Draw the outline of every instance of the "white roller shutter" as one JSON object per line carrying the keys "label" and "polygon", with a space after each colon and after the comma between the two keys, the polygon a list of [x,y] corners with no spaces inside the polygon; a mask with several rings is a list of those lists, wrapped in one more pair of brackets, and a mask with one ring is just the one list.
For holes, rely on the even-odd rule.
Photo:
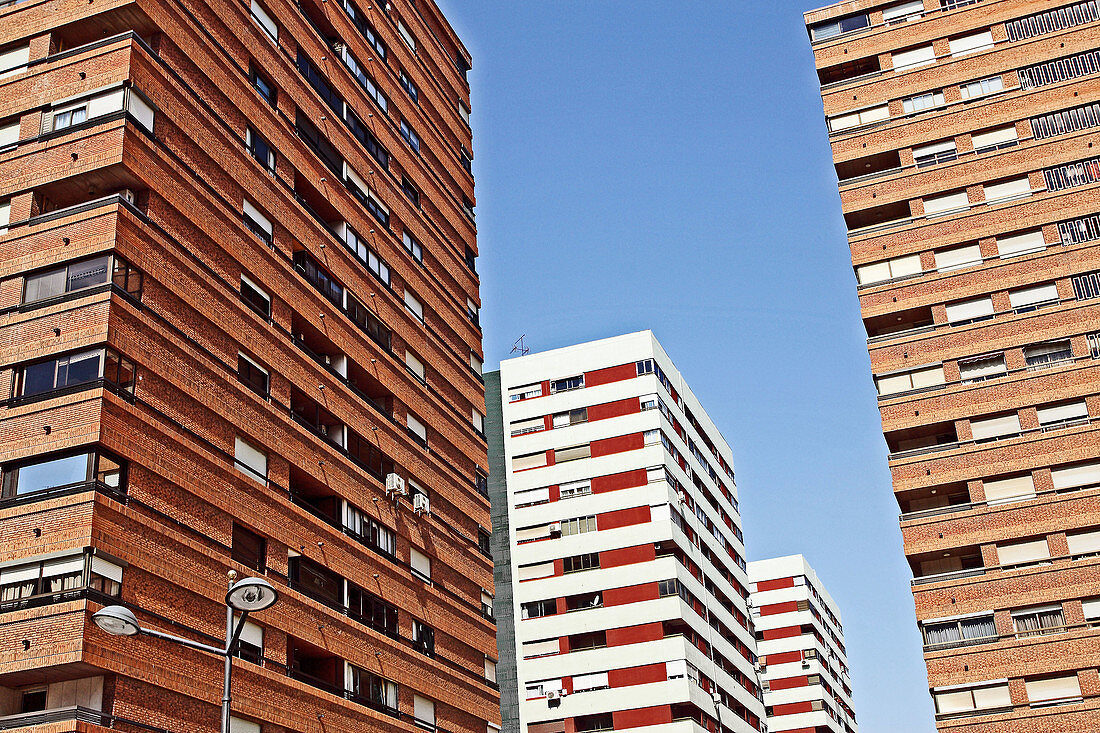
{"label": "white roller shutter", "polygon": [[1058,490],[1100,484],[1100,462],[1095,462],[1081,465],[1051,470],[1054,489]]}
{"label": "white roller shutter", "polygon": [[435,702],[417,694],[414,694],[414,718],[418,721],[433,727],[435,726]]}
{"label": "white roller shutter", "polygon": [[898,22],[921,17],[924,12],[924,5],[923,0],[910,0],[883,9],[883,18],[885,23]]}
{"label": "white roller shutter", "polygon": [[554,576],[555,572],[554,561],[519,566],[517,576],[520,581],[544,578]]}
{"label": "white roller shutter", "polygon": [[1008,684],[997,685],[977,688],[973,690],[974,700],[976,709],[986,709],[1008,707],[1012,706]]}
{"label": "white roller shutter", "polygon": [[957,151],[955,140],[948,140],[928,145],[914,148],[913,153],[914,158],[918,160],[922,158],[930,157],[938,155],[942,153],[952,153]]}
{"label": "white roller shutter", "polygon": [[38,579],[41,571],[40,562],[27,565],[21,565],[10,567],[0,569],[0,585],[6,585],[16,583],[21,583]]}
{"label": "white roller shutter", "polygon": [[879,262],[860,266],[856,268],[857,279],[860,285],[889,281],[892,277],[889,262]]}
{"label": "white roller shutter", "polygon": [[997,237],[998,254],[1002,257],[1008,257],[1042,250],[1047,247],[1041,229],[1029,232],[1005,237]]}
{"label": "white roller shutter", "polygon": [[946,305],[947,318],[950,323],[956,323],[975,320],[990,317],[995,313],[991,297],[987,296],[980,298]]}
{"label": "white roller shutter", "polygon": [[545,424],[544,417],[539,417],[516,421],[512,422],[510,426],[510,432],[511,436],[515,436],[535,432],[541,431],[545,429]]}
{"label": "white roller shutter", "polygon": [[416,316],[418,320],[423,321],[424,317],[423,305],[407,288],[404,292],[404,301],[407,308],[411,312]]}
{"label": "white roller shutter", "polygon": [[934,49],[932,45],[927,45],[922,47],[894,53],[892,58],[893,60],[893,67],[895,71],[901,71],[919,67],[925,65],[935,63],[936,58]]}
{"label": "white roller shutter", "polygon": [[1093,620],[1100,619],[1100,598],[1096,598],[1092,599],[1088,599],[1083,601],[1084,616],[1086,620]]}
{"label": "white roller shutter", "polygon": [[1025,681],[1025,688],[1029,702],[1046,702],[1081,697],[1081,691],[1078,678],[1076,674],[1059,677]]}
{"label": "white roller shutter", "polygon": [[257,207],[248,200],[244,198],[243,203],[243,211],[245,216],[250,219],[266,233],[270,238],[273,234],[273,226],[270,220],[264,214],[259,211]]}
{"label": "white roller shutter", "polygon": [[901,393],[912,389],[912,383],[910,374],[905,374],[886,376],[876,378],[876,384],[879,395],[885,395]]}
{"label": "white roller shutter", "polygon": [[30,57],[30,46],[27,44],[0,52],[0,79],[15,75],[21,73],[26,70]]}
{"label": "white roller shutter", "polygon": [[1069,548],[1069,553],[1074,556],[1095,554],[1100,553],[1100,530],[1093,530],[1093,531],[1071,534],[1067,534],[1067,541]]}
{"label": "white roller shutter", "polygon": [[925,199],[924,204],[925,216],[943,215],[969,209],[970,203],[966,191],[960,191],[946,195]]}
{"label": "white roller shutter", "polygon": [[93,556],[92,560],[91,569],[92,573],[102,576],[110,580],[118,583],[122,583],[123,568],[99,556]]}
{"label": "white roller shutter", "polygon": [[522,653],[524,658],[530,658],[544,656],[555,655],[560,653],[560,641],[558,638],[543,640],[522,643]]}
{"label": "white roller shutter", "polygon": [[431,579],[431,562],[430,558],[419,551],[415,548],[411,548],[410,557],[410,565],[413,571],[422,577]]}
{"label": "white roller shutter", "polygon": [[944,272],[969,266],[979,264],[983,261],[979,245],[969,245],[963,247],[936,252],[934,256],[937,271]]}
{"label": "white roller shutter", "polygon": [[267,479],[267,455],[263,452],[238,436],[235,437],[234,456],[237,467],[247,469],[241,472],[253,478]]}
{"label": "white roller shutter", "polygon": [[588,690],[599,689],[608,687],[608,672],[593,673],[573,676],[573,688],[574,692],[580,692]]}
{"label": "white roller shutter", "polygon": [[971,420],[971,427],[974,440],[981,440],[1019,434],[1021,430],[1018,413],[979,420]]}
{"label": "white roller shutter", "polygon": [[485,678],[491,682],[497,682],[496,669],[496,662],[486,657],[484,664]]}
{"label": "white roller shutter", "polygon": [[888,104],[846,113],[828,118],[828,124],[830,131],[838,131],[888,119],[890,116]]}
{"label": "white roller shutter", "polygon": [[132,87],[127,97],[127,109],[130,115],[142,125],[147,131],[152,132],[154,128],[154,123],[155,113],[153,107],[135,90]]}
{"label": "white roller shutter", "polygon": [[1008,543],[996,546],[999,564],[1005,566],[1020,564],[1045,560],[1050,558],[1049,548],[1046,539],[1014,543]]}
{"label": "white roller shutter", "polygon": [[1015,125],[1008,126],[972,135],[972,143],[975,150],[979,152],[985,149],[989,149],[999,147],[1008,143],[1012,143],[1018,141],[1018,136]]}
{"label": "white roller shutter", "polygon": [[232,716],[230,718],[230,733],[261,733],[261,727],[258,723]]}
{"label": "white roller shutter", "polygon": [[920,389],[945,384],[945,378],[942,365],[918,370],[911,372],[912,385],[914,389]]}
{"label": "white roller shutter", "polygon": [[1037,410],[1040,426],[1046,426],[1052,424],[1082,420],[1087,420],[1089,415],[1086,401],[1082,400],[1077,402],[1040,408]]}
{"label": "white roller shutter", "polygon": [[1031,190],[1029,179],[1026,176],[1021,178],[1001,182],[994,184],[988,184],[983,187],[985,201],[988,203],[1016,198],[1030,196]]}
{"label": "white roller shutter", "polygon": [[975,706],[971,690],[962,690],[960,691],[950,691],[934,692],[934,697],[936,712],[940,714],[946,714],[962,712],[973,710]]}
{"label": "white roller shutter", "polygon": [[426,380],[424,364],[410,351],[406,350],[405,355],[405,363],[409,370],[422,381]]}
{"label": "white roller shutter", "polygon": [[122,110],[124,105],[124,100],[126,93],[121,86],[88,99],[87,104],[87,116],[89,119],[114,112]]}
{"label": "white roller shutter", "polygon": [[78,555],[70,557],[59,558],[48,561],[43,564],[43,577],[52,577],[83,572],[84,566],[84,555]]}
{"label": "white roller shutter", "polygon": [[959,362],[960,373],[962,382],[975,381],[986,379],[1008,373],[1003,355],[998,355]]}
{"label": "white roller shutter", "polygon": [[986,500],[987,504],[998,504],[1035,497],[1035,491],[1034,481],[1031,474],[1005,479],[983,482]]}
{"label": "white roller shutter", "polygon": [[549,488],[543,487],[534,489],[522,491],[515,494],[516,506],[522,506],[532,504],[544,503],[549,501]]}
{"label": "white roller shutter", "polygon": [[954,57],[986,50],[993,47],[994,43],[991,31],[987,30],[986,31],[959,38],[949,40],[949,53]]}
{"label": "white roller shutter", "polygon": [[547,538],[550,536],[549,524],[543,524],[537,526],[517,529],[516,534],[516,542],[524,542]]}
{"label": "white roller shutter", "polygon": [[12,145],[18,142],[20,133],[20,122],[17,120],[5,125],[0,126],[0,148]]}
{"label": "white roller shutter", "polygon": [[1009,298],[1010,304],[1014,309],[1032,306],[1037,304],[1058,301],[1059,297],[1056,284],[1052,283],[1045,284],[1009,292]]}
{"label": "white roller shutter", "polygon": [[410,413],[407,413],[407,426],[410,432],[412,433],[422,441],[427,442],[427,437],[426,426],[418,419]]}
{"label": "white roller shutter", "polygon": [[240,640],[257,648],[263,649],[263,628],[252,622],[246,620],[240,634]]}
{"label": "white roller shutter", "polygon": [[513,471],[518,471],[547,465],[546,452],[540,452],[531,454],[518,456],[514,457],[512,461],[512,467]]}
{"label": "white roller shutter", "polygon": [[251,0],[251,15],[256,21],[272,38],[277,40],[278,36],[278,26],[265,9],[255,0]]}
{"label": "white roller shutter", "polygon": [[889,261],[890,271],[892,278],[900,278],[919,274],[923,272],[920,255],[913,255],[894,259]]}

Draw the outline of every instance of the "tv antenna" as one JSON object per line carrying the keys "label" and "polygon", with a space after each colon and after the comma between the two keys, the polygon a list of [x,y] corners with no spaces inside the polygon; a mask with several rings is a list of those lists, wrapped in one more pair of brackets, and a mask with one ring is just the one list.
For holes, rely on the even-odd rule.
{"label": "tv antenna", "polygon": [[527,356],[530,352],[530,348],[525,343],[525,334],[522,334],[513,344],[512,348],[510,353],[518,353],[522,356]]}

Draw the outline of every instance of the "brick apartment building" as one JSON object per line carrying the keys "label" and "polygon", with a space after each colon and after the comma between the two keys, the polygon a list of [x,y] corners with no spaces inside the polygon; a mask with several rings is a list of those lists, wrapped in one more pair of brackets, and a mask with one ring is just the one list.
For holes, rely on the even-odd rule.
{"label": "brick apartment building", "polygon": [[893,479],[938,726],[941,731],[1037,733],[1100,730],[1100,422],[1100,55],[1100,14],[1095,0],[852,0],[806,14],[816,62]]}
{"label": "brick apartment building", "polygon": [[769,733],[854,733],[857,729],[852,701],[851,685],[840,611],[813,569],[801,554],[752,562],[748,564],[753,619],[756,632],[759,660],[758,665]]}
{"label": "brick apartment building", "polygon": [[626,729],[659,733],[741,733],[763,730],[763,710],[755,669],[755,641],[748,613],[748,584],[731,451],[652,333],[646,331],[506,360],[486,378],[487,419],[495,532],[501,660],[502,708],[505,733],[582,733]]}
{"label": "brick apartment building", "polygon": [[90,621],[90,614],[107,603],[130,606],[145,625],[201,641],[221,638],[227,571],[266,576],[280,591],[280,603],[251,619],[236,666],[233,728],[243,733],[437,729],[457,733],[486,733],[499,723],[483,414],[467,52],[431,1],[317,0],[6,0],[0,7],[0,382],[6,396],[0,411],[0,729],[210,731],[217,726],[221,660],[146,637],[110,638]]}

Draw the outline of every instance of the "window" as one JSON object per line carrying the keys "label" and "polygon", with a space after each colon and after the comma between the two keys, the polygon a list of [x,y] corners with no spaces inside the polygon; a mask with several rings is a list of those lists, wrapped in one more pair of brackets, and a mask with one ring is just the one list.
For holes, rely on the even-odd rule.
{"label": "window", "polygon": [[18,143],[20,134],[20,121],[17,116],[16,118],[0,123],[0,150],[16,145]]}
{"label": "window", "polygon": [[994,44],[991,31],[988,30],[962,37],[949,40],[949,52],[952,57],[957,57],[979,52],[993,48]]}
{"label": "window", "polygon": [[411,291],[406,288],[404,292],[404,302],[406,307],[419,321],[424,322],[424,312],[422,303],[413,295]]}
{"label": "window", "polygon": [[660,430],[655,429],[646,431],[643,434],[643,439],[644,445],[655,445],[661,442],[661,434]]}
{"label": "window", "polygon": [[479,376],[483,374],[484,363],[482,358],[478,354],[471,350],[470,355],[470,366],[472,371]]}
{"label": "window", "polygon": [[583,459],[591,457],[591,448],[589,444],[554,450],[554,459],[555,464],[565,463],[570,461]]}
{"label": "window", "polygon": [[479,412],[476,408],[471,408],[471,422],[476,432],[480,435],[484,435],[484,422],[485,416]]}
{"label": "window", "polygon": [[972,142],[976,153],[983,153],[1012,147],[1018,144],[1018,136],[1015,125],[1010,125],[1002,127],[995,128],[979,133],[973,133]]}
{"label": "window", "polygon": [[985,642],[994,640],[998,637],[993,615],[986,615],[955,620],[923,624],[924,643],[928,647],[945,648]]}
{"label": "window", "polygon": [[361,87],[367,94],[379,107],[383,113],[388,112],[388,100],[381,91],[372,77],[366,73],[355,57],[349,52],[346,45],[342,45],[338,53],[341,59]]}
{"label": "window", "polygon": [[592,569],[596,569],[600,567],[600,559],[598,553],[588,553],[564,558],[563,559],[563,569],[565,573],[579,572]]}
{"label": "window", "polygon": [[995,93],[1004,90],[1003,80],[1001,76],[995,76],[961,85],[960,88],[961,95],[963,100],[968,100]]}
{"label": "window", "polygon": [[418,694],[414,694],[413,698],[414,706],[414,710],[413,721],[416,726],[431,730],[436,730],[435,705],[433,701]]}
{"label": "window", "polygon": [[1100,179],[1100,159],[1094,158],[1089,160],[1043,169],[1043,175],[1047,190],[1052,192],[1079,187],[1093,183]]}
{"label": "window", "polygon": [[1040,407],[1037,410],[1040,427],[1045,431],[1089,423],[1089,415],[1087,404],[1084,400]]}
{"label": "window", "polygon": [[535,383],[533,384],[525,385],[508,389],[508,395],[509,403],[542,396],[542,383]]}
{"label": "window", "polygon": [[417,87],[405,71],[401,69],[399,77],[400,84],[405,91],[415,103],[418,103],[419,92]]}
{"label": "window", "polygon": [[123,568],[95,550],[87,549],[82,553],[32,562],[23,562],[0,567],[0,604],[28,605],[20,602],[37,596],[53,595],[74,591],[93,590],[108,596],[118,597],[121,587]]}
{"label": "window", "polygon": [[276,158],[274,150],[266,140],[250,127],[246,128],[245,142],[250,155],[262,165],[266,169],[270,171],[274,171],[276,166]]}
{"label": "window", "polygon": [[351,0],[343,0],[342,5],[354,23],[361,34],[366,40],[369,45],[377,52],[381,60],[385,61],[387,54],[387,50],[385,45],[380,39],[376,31],[366,19],[362,13]]}
{"label": "window", "polygon": [[888,6],[883,9],[883,19],[886,24],[892,24],[905,22],[909,20],[920,18],[924,12],[924,7],[923,0],[908,0],[899,4]]}
{"label": "window", "polygon": [[930,44],[928,45],[896,52],[892,54],[893,67],[895,71],[904,71],[935,63],[936,58],[933,46]]}
{"label": "window", "polygon": [[387,555],[394,556],[396,552],[396,535],[392,530],[370,517],[354,506],[347,504],[344,521],[344,525],[348,532]]}
{"label": "window", "polygon": [[677,580],[675,578],[659,581],[659,597],[664,597],[675,596],[679,594],[679,585]]}
{"label": "window", "polygon": [[349,586],[349,607],[348,612],[351,617],[369,627],[392,638],[399,638],[399,625],[397,608],[374,595],[356,586]]}
{"label": "window", "polygon": [[412,623],[412,636],[413,646],[415,650],[428,656],[434,656],[435,652],[434,635],[434,629],[427,624],[415,618]]}
{"label": "window", "polygon": [[459,112],[461,117],[466,124],[469,125],[471,121],[470,118],[471,112],[468,106],[463,102],[459,100],[458,105]]}
{"label": "window", "polygon": [[1050,304],[1057,304],[1060,300],[1055,282],[1010,291],[1008,292],[1010,304],[1014,312],[1018,314],[1033,311]]}
{"label": "window", "polygon": [[0,234],[5,234],[8,230],[8,226],[10,223],[10,200],[6,201],[0,201]]}
{"label": "window", "polygon": [[880,396],[895,394],[918,389],[923,389],[941,385],[946,382],[942,365],[935,365],[899,373],[877,376],[875,382]]}
{"label": "window", "polygon": [[561,533],[562,537],[597,531],[596,517],[593,515],[565,520],[561,522]]}
{"label": "window", "polygon": [[1023,177],[984,185],[983,192],[986,203],[991,203],[1026,197],[1031,195],[1031,187],[1027,175]]}
{"label": "window", "polygon": [[940,91],[926,93],[903,99],[903,110],[905,114],[911,114],[938,107],[945,104],[945,99],[942,91]]}
{"label": "window", "polygon": [[870,27],[869,17],[867,13],[862,13],[815,24],[810,27],[811,41],[821,41],[841,35]]}
{"label": "window", "polygon": [[[477,256],[471,248],[467,245],[464,246],[464,262],[467,268],[472,272],[476,272],[476,260]],[[464,209],[468,215],[472,215],[471,203],[463,196],[463,205]]]}
{"label": "window", "polygon": [[974,442],[982,442],[1020,435],[1021,427],[1018,414],[1014,412],[1005,415],[977,420],[971,419],[971,426],[972,434]]}
{"label": "window", "polygon": [[[250,621],[245,620],[240,634],[235,656],[245,661],[255,664],[263,664],[263,628]],[[258,725],[253,724],[255,733],[259,733],[260,729]],[[231,726],[231,733],[237,733],[238,728]],[[239,615],[236,615],[236,623],[240,623]],[[242,732],[248,728],[242,728]]]}
{"label": "window", "polygon": [[121,291],[139,300],[142,292],[143,278],[142,273],[120,257],[113,255],[103,255],[26,276],[23,291],[23,303],[30,303],[93,287],[111,283]]}
{"label": "window", "polygon": [[264,572],[266,563],[266,542],[265,538],[253,531],[234,522],[232,528],[232,542],[231,553],[232,559],[252,570]]}
{"label": "window", "polygon": [[402,119],[400,123],[400,134],[413,149],[415,151],[419,154],[420,150],[421,142],[419,137],[412,129],[406,120]]}
{"label": "window", "polygon": [[512,422],[510,426],[510,435],[513,437],[545,430],[545,422],[543,417],[536,417]]}
{"label": "window", "polygon": [[1096,359],[1100,359],[1100,332],[1095,332],[1087,335],[1091,358]]}
{"label": "window", "polygon": [[367,244],[365,240],[360,237],[356,231],[345,223],[343,227],[343,238],[345,245],[368,269],[376,277],[388,287],[391,282],[391,275],[389,266],[374,249]]}
{"label": "window", "polygon": [[525,642],[522,645],[522,658],[526,659],[544,656],[556,655],[560,653],[560,643],[559,638],[555,638]]}
{"label": "window", "polygon": [[30,48],[29,44],[21,44],[23,45],[12,46],[0,51],[0,79],[14,76],[21,73],[26,70],[29,63],[30,55]]}
{"label": "window", "polygon": [[479,552],[485,556],[490,558],[492,557],[491,544],[491,533],[480,527],[478,529],[478,539],[477,541]]}
{"label": "window", "polygon": [[343,602],[344,579],[325,567],[300,556],[294,556],[289,559],[289,575],[292,587],[315,599],[334,607],[341,607]]}
{"label": "window", "polygon": [[408,177],[403,175],[401,184],[402,190],[408,199],[418,208],[420,207],[420,192]]}
{"label": "window", "polygon": [[978,685],[968,686],[964,688],[955,687],[932,690],[937,714],[941,715],[960,714],[975,711],[1012,707],[1007,681],[998,681]]}
{"label": "window", "polygon": [[951,139],[913,149],[914,161],[918,168],[954,161],[959,157],[955,140]]}
{"label": "window", "polygon": [[998,255],[1003,258],[1032,253],[1046,249],[1046,244],[1042,231],[1038,229],[1005,237],[997,237],[997,243]]}
{"label": "window", "polygon": [[240,295],[243,301],[251,308],[265,318],[270,318],[271,314],[271,298],[265,291],[244,275],[241,275],[240,286]]}
{"label": "window", "polygon": [[270,245],[273,240],[273,226],[270,220],[254,205],[246,199],[243,202],[243,219],[245,226],[264,242]]}
{"label": "window", "polygon": [[1097,4],[1095,0],[1089,0],[1042,12],[1007,22],[1006,27],[1008,40],[1012,42],[1059,31],[1097,20],[1098,16]]}
{"label": "window", "polygon": [[460,146],[459,159],[460,157],[460,163],[467,172],[472,172],[472,162],[473,158],[472,153],[465,148],[465,146]]}
{"label": "window", "polygon": [[406,350],[405,357],[405,362],[408,369],[420,382],[426,383],[426,374],[424,364],[410,351]]}
{"label": "window", "polygon": [[888,104],[846,113],[827,118],[827,124],[830,132],[836,132],[889,119],[890,115]]}
{"label": "window", "polygon": [[590,690],[605,689],[609,687],[607,672],[592,673],[573,675],[573,692],[578,693]]}
{"label": "window", "polygon": [[111,454],[100,450],[95,450],[34,460],[21,463],[5,465],[3,469],[2,498],[10,498],[85,485],[93,482],[105,488],[124,491],[125,483],[125,464]]}
{"label": "window", "polygon": [[1004,354],[997,354],[988,356],[977,357],[972,359],[958,361],[961,375],[961,382],[965,384],[987,380],[1008,374]]}
{"label": "window", "polygon": [[255,361],[238,351],[238,376],[241,382],[261,396],[267,397],[269,393],[269,373]]}
{"label": "window", "polygon": [[415,52],[417,47],[415,38],[401,20],[398,20],[397,25],[398,32],[404,42]]}
{"label": "window", "polygon": [[1035,497],[1035,489],[1033,477],[1030,473],[1019,476],[994,480],[983,480],[983,488],[985,496],[985,500],[988,505],[996,505],[1029,499]]}
{"label": "window", "polygon": [[858,266],[856,270],[857,279],[860,285],[865,285],[922,274],[922,269],[919,255],[911,255],[884,261]]}
{"label": "window", "polygon": [[1049,677],[1038,679],[1025,680],[1025,686],[1028,702],[1034,707],[1068,703],[1080,700],[1082,696],[1078,676],[1074,674],[1055,677]]}
{"label": "window", "polygon": [[983,259],[979,245],[975,244],[946,250],[941,250],[934,253],[935,264],[937,272],[946,272],[963,268],[982,263]]}
{"label": "window", "polygon": [[1012,612],[1013,625],[1018,637],[1034,636],[1052,633],[1058,633],[1065,630],[1065,621],[1061,604],[1047,607],[1024,609]]}
{"label": "window", "polygon": [[1033,564],[1050,560],[1049,543],[1044,539],[1000,544],[996,545],[998,561],[1002,567],[1010,568],[1017,565]]}
{"label": "window", "polygon": [[554,428],[566,427],[588,421],[588,415],[586,406],[559,413],[555,413],[552,418],[552,424]]}
{"label": "window", "polygon": [[1028,90],[1100,72],[1100,50],[1094,50],[1076,55],[1036,64],[1019,70],[1020,85],[1022,90]]}
{"label": "window", "polygon": [[1040,139],[1066,134],[1077,131],[1100,126],[1100,103],[1093,104],[1031,118],[1030,122],[1034,137]]}
{"label": "window", "polygon": [[518,471],[541,467],[547,465],[547,458],[545,452],[533,453],[515,456],[512,460],[512,471]]}
{"label": "window", "polygon": [[560,392],[582,388],[585,386],[583,374],[578,376],[555,380],[550,381],[550,393],[553,394]]}
{"label": "window", "polygon": [[414,239],[410,233],[406,230],[402,234],[403,243],[406,249],[413,257],[417,261],[423,263],[423,249],[419,242]]}
{"label": "window", "polygon": [[480,327],[480,308],[473,300],[468,297],[467,300],[467,317],[475,326]]}
{"label": "window", "polygon": [[426,555],[415,548],[410,548],[410,565],[413,575],[425,581],[430,582],[431,578],[431,559]]}
{"label": "window", "polygon": [[1092,531],[1079,532],[1067,534],[1067,542],[1069,550],[1069,554],[1075,559],[1094,556],[1100,554],[1100,530],[1090,530]]}
{"label": "window", "polygon": [[591,482],[587,480],[583,480],[559,485],[559,498],[564,499],[590,494],[591,492]]}
{"label": "window", "polygon": [[1073,276],[1072,281],[1075,296],[1077,300],[1088,300],[1100,297],[1100,270],[1084,274]]}
{"label": "window", "polygon": [[252,85],[264,100],[268,102],[273,107],[277,107],[277,100],[278,92],[277,88],[264,74],[259,71],[252,65],[249,72],[249,78]]}
{"label": "window", "polygon": [[576,733],[591,733],[595,731],[608,731],[614,729],[612,713],[598,713],[600,714],[580,715],[574,717],[575,729]]}
{"label": "window", "polygon": [[409,434],[421,445],[426,447],[428,443],[426,427],[420,420],[410,413],[407,413],[407,426]]}
{"label": "window", "polygon": [[398,687],[396,683],[351,664],[347,664],[348,673],[347,680],[347,691],[352,698],[365,703],[369,706],[391,711],[396,711],[398,707]]}
{"label": "window", "polygon": [[251,0],[251,16],[264,31],[274,40],[278,40],[278,26],[265,9],[255,0]]}
{"label": "window", "polygon": [[964,190],[924,199],[925,217],[941,216],[960,212],[970,209],[970,204],[967,192]]}
{"label": "window", "polygon": [[1073,358],[1071,342],[1066,340],[1028,346],[1023,349],[1026,364],[1029,371],[1034,371],[1057,366],[1072,362]]}
{"label": "window", "polygon": [[87,104],[85,103],[78,106],[53,113],[52,130],[58,131],[87,121]]}
{"label": "window", "polygon": [[266,453],[238,436],[235,438],[234,451],[235,465],[237,469],[246,475],[261,482],[266,484],[268,467]]}
{"label": "window", "polygon": [[84,385],[93,386],[99,383],[115,391],[133,395],[135,380],[135,369],[134,364],[111,348],[98,348],[57,357],[16,368],[13,398],[25,398],[67,390],[71,391]]}
{"label": "window", "polygon": [[993,318],[994,314],[994,309],[991,297],[985,295],[984,297],[952,303],[946,305],[946,313],[948,322],[955,326],[959,326]]}

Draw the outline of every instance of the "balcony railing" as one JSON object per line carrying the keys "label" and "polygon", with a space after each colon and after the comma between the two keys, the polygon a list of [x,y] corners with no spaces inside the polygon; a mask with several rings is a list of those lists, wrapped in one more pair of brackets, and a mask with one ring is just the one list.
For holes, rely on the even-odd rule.
{"label": "balcony railing", "polygon": [[[19,728],[75,721],[103,727],[114,728],[116,720],[113,715],[81,706],[73,706],[29,713],[24,713],[0,717],[0,730],[9,730]],[[148,728],[152,730],[163,730],[158,728]]]}

